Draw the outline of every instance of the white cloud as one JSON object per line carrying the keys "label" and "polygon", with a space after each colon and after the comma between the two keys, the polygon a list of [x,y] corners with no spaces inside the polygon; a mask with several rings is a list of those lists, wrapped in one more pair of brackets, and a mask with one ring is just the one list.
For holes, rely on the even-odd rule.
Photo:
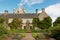
{"label": "white cloud", "polygon": [[56,3],[58,4],[51,5],[45,8],[47,14],[52,17],[53,21],[54,22],[56,18],[60,16],[60,3]]}
{"label": "white cloud", "polygon": [[26,5],[30,6],[35,4],[39,4],[43,2],[43,0],[21,0],[21,2],[19,3],[21,6]]}
{"label": "white cloud", "polygon": [[5,12],[0,12],[0,14],[3,14]]}

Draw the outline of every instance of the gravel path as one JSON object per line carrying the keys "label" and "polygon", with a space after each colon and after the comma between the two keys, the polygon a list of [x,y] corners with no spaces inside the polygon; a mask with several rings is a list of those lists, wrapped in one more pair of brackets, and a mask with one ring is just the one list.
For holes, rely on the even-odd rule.
{"label": "gravel path", "polygon": [[22,40],[35,40],[35,38],[31,36],[33,35],[30,33],[26,33],[26,35],[23,39],[22,37]]}

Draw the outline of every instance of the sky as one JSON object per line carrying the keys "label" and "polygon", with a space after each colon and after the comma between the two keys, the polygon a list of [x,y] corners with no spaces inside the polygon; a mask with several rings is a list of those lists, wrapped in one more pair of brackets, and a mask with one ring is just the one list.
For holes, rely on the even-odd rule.
{"label": "sky", "polygon": [[11,14],[12,13],[14,8],[16,8],[17,10],[19,4],[21,7],[21,8],[25,8],[26,12],[29,13],[34,13],[37,8],[39,13],[40,11],[41,13],[41,9],[44,8],[45,8],[46,13],[50,16],[52,16],[50,17],[54,20],[53,21],[58,17],[60,16],[60,0],[0,0],[0,13],[4,12],[4,10],[8,10]]}

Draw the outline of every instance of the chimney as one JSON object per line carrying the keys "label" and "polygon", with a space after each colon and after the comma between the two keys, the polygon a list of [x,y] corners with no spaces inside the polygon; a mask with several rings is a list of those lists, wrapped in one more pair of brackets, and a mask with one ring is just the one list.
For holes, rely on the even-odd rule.
{"label": "chimney", "polygon": [[42,8],[42,13],[45,13],[45,8]]}
{"label": "chimney", "polygon": [[4,10],[6,11],[3,13],[8,14],[8,10]]}
{"label": "chimney", "polygon": [[38,9],[36,9],[36,15],[38,15]]}

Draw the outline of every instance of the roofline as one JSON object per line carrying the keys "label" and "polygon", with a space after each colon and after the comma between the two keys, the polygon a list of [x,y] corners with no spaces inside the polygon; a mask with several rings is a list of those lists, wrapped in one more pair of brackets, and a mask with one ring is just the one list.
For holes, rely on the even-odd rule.
{"label": "roofline", "polygon": [[[37,14],[35,13],[24,13],[27,14]],[[10,14],[15,14],[13,13],[7,13]],[[0,13],[1,14],[6,14],[4,13]],[[19,13],[17,14],[21,14],[23,13]],[[39,13],[38,12],[38,14],[39,14]]]}

